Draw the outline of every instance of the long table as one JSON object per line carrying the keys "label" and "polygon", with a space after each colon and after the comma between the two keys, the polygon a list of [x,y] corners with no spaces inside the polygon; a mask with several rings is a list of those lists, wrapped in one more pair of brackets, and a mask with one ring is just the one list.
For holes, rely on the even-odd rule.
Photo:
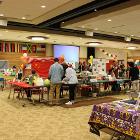
{"label": "long table", "polygon": [[[93,86],[97,86],[98,84],[98,89],[99,89],[98,93],[102,92],[101,91],[101,84],[103,84],[106,89],[108,86],[119,85],[120,87],[120,84],[124,85],[125,88],[127,83],[127,85],[128,85],[130,81],[130,79],[116,79],[111,81],[109,80],[95,80],[86,82],[85,84]],[[119,91],[118,89],[117,91]]]}
{"label": "long table", "polygon": [[[21,82],[15,81],[16,82],[10,81],[6,83],[10,84],[10,91],[8,97],[9,100],[12,92],[11,89],[12,91],[12,86],[14,86],[19,87],[19,88],[21,91],[21,93],[26,90],[30,91],[31,92],[35,90],[38,90],[39,100],[40,101],[41,94],[43,97],[44,90],[42,89],[46,86],[33,86],[28,84],[24,82]],[[33,101],[34,103],[34,100]]]}
{"label": "long table", "polygon": [[100,135],[100,131],[99,130],[106,127],[112,129],[117,132],[121,134],[129,136],[135,138],[139,135],[140,135],[140,128],[137,128],[138,131],[136,131],[136,122],[138,118],[138,113],[140,113],[140,109],[139,111],[135,109],[135,105],[127,102],[130,102],[126,100],[127,101],[122,100],[124,101],[120,100],[122,101],[116,101],[108,103],[104,103],[96,105],[93,105],[93,109],[89,119],[88,125],[89,124],[91,129],[91,133],[92,132],[98,135]]}

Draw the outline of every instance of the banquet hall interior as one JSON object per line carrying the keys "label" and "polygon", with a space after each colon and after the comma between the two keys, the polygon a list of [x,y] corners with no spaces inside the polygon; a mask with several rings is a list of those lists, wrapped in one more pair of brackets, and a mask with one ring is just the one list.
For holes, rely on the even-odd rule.
{"label": "banquet hall interior", "polygon": [[26,0],[22,1],[18,0],[0,0],[0,113],[0,140],[140,140],[140,25],[140,0],[48,0]]}

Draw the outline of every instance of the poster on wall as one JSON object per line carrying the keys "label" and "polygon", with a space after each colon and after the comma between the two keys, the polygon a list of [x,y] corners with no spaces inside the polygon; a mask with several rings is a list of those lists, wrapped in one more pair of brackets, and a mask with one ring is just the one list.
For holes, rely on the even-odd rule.
{"label": "poster on wall", "polygon": [[105,59],[93,59],[92,71],[93,75],[101,74],[102,75],[106,75],[106,66],[107,60]]}
{"label": "poster on wall", "polygon": [[0,69],[8,69],[8,60],[0,60]]}

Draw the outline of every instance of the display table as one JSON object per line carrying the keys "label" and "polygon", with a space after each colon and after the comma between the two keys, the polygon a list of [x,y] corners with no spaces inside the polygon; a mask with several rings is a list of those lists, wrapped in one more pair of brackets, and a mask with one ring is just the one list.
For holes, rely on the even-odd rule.
{"label": "display table", "polygon": [[0,86],[2,90],[3,91],[6,86],[7,81],[12,80],[16,77],[14,76],[7,75],[6,77],[6,75],[2,75],[0,78]]}
{"label": "display table", "polygon": [[88,123],[89,123],[92,132],[98,135],[100,135],[100,134],[99,130],[106,127],[125,135],[136,138],[135,137],[137,136],[136,125],[136,121],[138,117],[138,112],[135,108],[135,105],[130,103],[126,103],[126,101],[114,101],[114,102],[98,104],[99,105],[93,105],[93,109]]}
{"label": "display table", "polygon": [[[130,79],[116,79],[111,81],[109,80],[98,80],[92,79],[89,81],[85,82],[85,84],[90,85],[93,87],[94,90],[95,86],[98,87],[98,92],[96,93],[100,94],[102,85],[104,86],[104,90],[108,89],[107,92],[117,91],[117,92],[121,91],[121,89],[120,84],[122,86],[123,84],[124,88],[128,86],[126,85],[129,85]],[[111,90],[110,88],[111,86]]]}
{"label": "display table", "polygon": [[[8,97],[9,100],[12,92],[11,91],[11,90],[13,86],[19,87],[18,88],[20,92],[18,92],[22,94],[23,93],[24,96],[24,93],[23,92],[26,90],[27,92],[27,90],[31,92],[32,95],[34,92],[38,92],[37,93],[39,96],[39,102],[40,100],[41,95],[43,98],[44,88],[46,86],[33,86],[28,84],[24,82],[21,82],[15,81],[16,82],[10,81],[6,83],[10,84],[10,91]],[[14,98],[14,95],[13,96]],[[34,100],[33,101],[34,103]]]}

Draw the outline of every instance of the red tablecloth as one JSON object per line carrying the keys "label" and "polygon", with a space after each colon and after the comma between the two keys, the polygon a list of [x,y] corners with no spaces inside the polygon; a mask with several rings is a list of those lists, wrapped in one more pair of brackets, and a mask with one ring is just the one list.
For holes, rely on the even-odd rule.
{"label": "red tablecloth", "polygon": [[22,82],[14,81],[16,82],[10,81],[6,83],[14,85],[24,88],[31,88],[35,86],[32,86],[24,82]]}

